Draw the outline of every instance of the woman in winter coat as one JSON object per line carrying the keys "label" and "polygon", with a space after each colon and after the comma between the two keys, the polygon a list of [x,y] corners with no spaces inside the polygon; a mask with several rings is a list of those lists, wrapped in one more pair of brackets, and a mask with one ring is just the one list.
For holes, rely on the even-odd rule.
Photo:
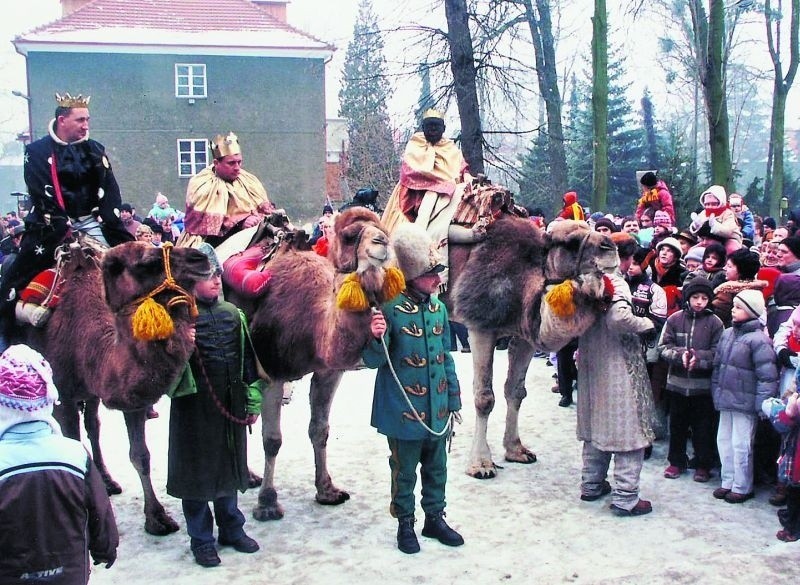
{"label": "woman in winter coat", "polygon": [[721,486],[712,493],[716,499],[724,499],[729,503],[741,503],[753,497],[753,439],[759,412],[764,400],[777,395],[778,377],[775,352],[759,320],[766,313],[763,297],[759,291],[746,290],[737,294],[734,300],[732,312],[732,326],[723,333],[715,357],[712,378],[712,393],[715,407],[720,413],[717,445],[721,461]]}
{"label": "woman in winter coat", "polygon": [[[630,290],[622,275],[618,272],[609,276],[614,290],[610,307],[579,339],[578,367],[577,436],[584,443],[582,456],[583,462],[581,490],[581,500],[594,501],[611,492],[613,514],[624,516],[637,516],[652,512],[651,502],[639,498],[639,481],[645,450],[655,438],[652,428],[653,412],[652,395],[641,345],[640,335],[654,332],[652,320],[634,315]],[[606,479],[612,455],[614,459],[614,489]]]}
{"label": "woman in winter coat", "polygon": [[735,295],[744,290],[756,290],[762,292],[768,286],[768,282],[763,280],[756,280],[756,276],[761,267],[758,254],[748,249],[743,248],[732,253],[727,259],[724,270],[726,281],[714,288],[714,299],[712,303],[714,312],[722,321],[727,328],[731,323],[731,312]]}

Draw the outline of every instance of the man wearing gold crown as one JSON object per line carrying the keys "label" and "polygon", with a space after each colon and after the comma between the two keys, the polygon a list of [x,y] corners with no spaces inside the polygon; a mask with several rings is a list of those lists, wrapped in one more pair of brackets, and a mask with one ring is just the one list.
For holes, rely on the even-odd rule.
{"label": "man wearing gold crown", "polygon": [[[0,288],[0,303],[12,307],[2,306],[0,312],[12,311],[17,292],[37,274],[53,265],[55,248],[73,231],[80,231],[93,237],[102,243],[112,246],[135,239],[125,228],[119,216],[121,194],[103,145],[89,138],[89,97],[67,95],[55,94],[57,105],[54,119],[50,122],[48,135],[27,145],[24,156],[24,176],[32,207],[26,219],[26,230],[18,257],[10,269],[3,276],[3,282]],[[14,320],[2,318],[6,322]]]}
{"label": "man wearing gold crown", "polygon": [[258,225],[264,216],[272,212],[274,208],[261,181],[256,176],[242,169],[242,153],[237,135],[230,131],[227,136],[218,135],[211,142],[213,165],[196,174],[188,183],[186,199],[185,230],[177,245],[194,247],[204,240],[215,247],[232,234],[242,229]]}

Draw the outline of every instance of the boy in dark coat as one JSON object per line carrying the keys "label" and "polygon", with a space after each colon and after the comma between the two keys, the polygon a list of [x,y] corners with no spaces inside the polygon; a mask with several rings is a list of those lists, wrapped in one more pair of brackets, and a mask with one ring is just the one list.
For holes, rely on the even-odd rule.
{"label": "boy in dark coat", "polygon": [[[208,279],[197,283],[195,290],[199,313],[196,328],[196,349],[173,397],[170,413],[167,491],[170,496],[180,498],[195,559],[200,566],[213,567],[221,563],[215,547],[212,524],[215,519],[219,530],[218,543],[244,553],[255,553],[260,546],[243,531],[245,517],[238,508],[237,490],[244,492],[248,487],[247,440],[246,428],[256,422],[260,411],[261,391],[254,354],[246,338],[246,324],[238,309],[230,303],[220,300],[222,271],[213,249],[205,242],[199,249],[208,255],[214,272]],[[208,506],[213,501],[214,517]]]}
{"label": "boy in dark coat", "polygon": [[658,348],[661,356],[669,365],[667,384],[670,428],[669,465],[664,472],[665,477],[671,479],[678,478],[688,466],[686,443],[690,432],[697,462],[694,478],[696,482],[707,482],[710,478],[710,470],[716,460],[714,431],[716,426],[716,414],[711,396],[711,379],[713,360],[724,327],[722,322],[709,308],[714,296],[711,281],[700,276],[696,276],[683,286],[685,308],[669,317],[662,333]]}
{"label": "boy in dark coat", "polygon": [[419,465],[422,484],[422,505],[426,520],[421,534],[449,546],[461,546],[465,540],[444,521],[447,452],[446,445],[453,419],[460,422],[460,388],[450,350],[450,335],[446,307],[433,293],[437,291],[440,281],[439,274],[444,268],[428,234],[417,224],[403,224],[396,229],[393,238],[398,265],[406,279],[406,289],[374,313],[370,327],[374,338],[363,351],[362,356],[367,367],[378,368],[373,402],[372,423],[380,433],[386,435],[390,449],[391,487],[391,514],[398,518],[397,544],[401,551],[408,554],[419,552],[420,548],[414,531],[415,513],[414,491]]}

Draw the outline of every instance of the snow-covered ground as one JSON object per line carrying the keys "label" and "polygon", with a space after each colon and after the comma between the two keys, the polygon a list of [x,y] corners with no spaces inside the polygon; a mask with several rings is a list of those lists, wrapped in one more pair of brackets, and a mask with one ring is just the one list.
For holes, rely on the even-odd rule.
{"label": "snow-covered ground", "polygon": [[[396,521],[388,514],[389,475],[387,442],[369,426],[374,371],[364,370],[346,373],[333,405],[328,453],[330,470],[336,484],[350,492],[351,500],[335,508],[315,504],[313,453],[306,433],[309,415],[307,378],[296,384],[293,401],[283,409],[283,445],[278,458],[276,485],[286,513],[281,521],[262,523],[251,519],[257,490],[240,495],[240,506],[248,518],[245,530],[261,544],[260,552],[248,555],[221,548],[222,565],[208,570],[193,563],[178,501],[164,494],[169,404],[166,398],[156,406],[162,417],[147,422],[154,484],[164,504],[182,526],[182,531],[167,537],[154,537],[144,533],[141,495],[137,476],[127,460],[127,442],[121,413],[104,412],[102,435],[109,467],[126,491],[113,499],[121,536],[118,561],[111,569],[95,568],[91,581],[94,585],[156,583],[207,585],[229,582],[261,584],[347,584],[563,583],[594,584],[795,583],[800,543],[786,544],[774,538],[779,525],[765,487],[744,505],[731,505],[711,497],[717,478],[705,485],[693,482],[688,474],[677,480],[663,479],[666,445],[659,441],[642,474],[642,496],[653,501],[653,514],[635,518],[613,517],[605,500],[589,503],[579,500],[580,446],[575,437],[575,408],[558,408],[558,396],[551,393],[552,372],[543,359],[535,359],[528,373],[528,396],[523,404],[520,425],[523,442],[537,453],[539,461],[529,466],[502,462],[502,440],[505,406],[501,393],[507,353],[497,351],[495,385],[500,393],[490,422],[489,439],[497,463],[503,466],[495,480],[480,481],[465,475],[474,421],[471,399],[471,355],[454,354],[462,384],[464,424],[458,427],[449,460],[448,521],[463,534],[467,544],[457,549],[420,537],[422,552],[407,556],[395,548]],[[263,456],[257,427],[252,435],[249,458],[253,469],[262,469]]]}

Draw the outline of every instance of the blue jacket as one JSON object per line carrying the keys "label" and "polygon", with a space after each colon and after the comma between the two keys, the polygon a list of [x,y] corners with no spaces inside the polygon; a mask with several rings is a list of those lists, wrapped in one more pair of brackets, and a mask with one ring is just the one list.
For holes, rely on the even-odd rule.
{"label": "blue jacket", "polygon": [[450,412],[461,409],[460,388],[450,350],[450,336],[447,311],[443,303],[433,296],[426,300],[416,300],[405,291],[381,307],[388,327],[384,337],[392,363],[402,386],[401,390],[391,373],[381,341],[373,339],[361,353],[367,367],[378,368],[375,384],[371,425],[388,437],[404,440],[420,440],[433,437],[416,419],[406,401],[406,396],[428,426],[438,433],[445,428]]}
{"label": "blue jacket", "polygon": [[750,414],[760,413],[762,402],[766,399],[777,395],[779,381],[775,350],[757,318],[741,323],[735,323],[723,332],[714,359],[714,368],[712,376],[712,392],[715,408],[719,411],[734,411]]}

